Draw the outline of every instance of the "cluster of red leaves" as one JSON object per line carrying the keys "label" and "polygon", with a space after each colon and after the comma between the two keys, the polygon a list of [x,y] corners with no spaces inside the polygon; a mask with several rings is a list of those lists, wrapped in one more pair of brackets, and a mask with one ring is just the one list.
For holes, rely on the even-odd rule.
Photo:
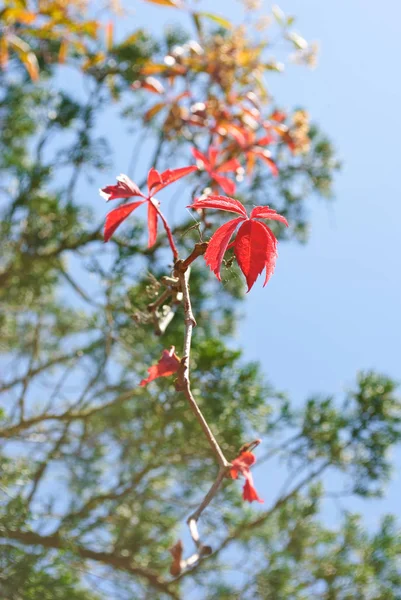
{"label": "cluster of red leaves", "polygon": [[154,167],[150,169],[147,180],[148,194],[146,195],[141,192],[138,187],[128,176],[121,174],[117,179],[117,184],[108,186],[99,190],[102,197],[108,201],[116,199],[134,197],[142,197],[140,201],[123,205],[109,212],[107,216],[104,231],[104,240],[107,242],[122,222],[137,208],[142,204],[148,203],[148,246],[151,247],[155,244],[157,236],[158,218],[160,218],[166,232],[174,257],[178,258],[178,253],[173,239],[171,230],[165,218],[160,210],[160,202],[153,196],[167,186],[181,178],[196,170],[197,166],[190,166],[172,170],[168,169],[160,174]]}
{"label": "cluster of red leaves", "polygon": [[206,171],[209,175],[211,179],[221,187],[225,193],[231,195],[235,194],[236,187],[234,182],[222,174],[224,173],[235,172],[241,168],[241,165],[238,159],[234,158],[224,161],[218,164],[219,151],[215,146],[209,147],[207,156],[194,148],[191,150],[194,157]]}
{"label": "cluster of red leaves", "polygon": [[[189,208],[198,209],[212,208],[235,213],[241,215],[219,227],[210,239],[205,256],[206,263],[215,274],[217,278],[221,280],[220,271],[225,252],[232,245],[237,262],[247,281],[249,292],[258,277],[265,268],[266,272],[264,287],[268,281],[274,270],[277,253],[277,240],[270,228],[258,219],[269,219],[279,221],[288,226],[287,219],[266,205],[253,208],[249,218],[244,206],[238,200],[224,196],[212,195],[204,199],[198,197]],[[238,226],[240,226],[234,241],[231,245],[230,241]]]}
{"label": "cluster of red leaves", "polygon": [[[259,497],[253,484],[253,478],[249,468],[257,461],[255,455],[247,449],[243,449],[238,456],[232,462],[232,466],[230,470],[230,475],[232,479],[237,479],[240,474],[244,476],[245,480],[243,491],[243,499],[250,502],[257,501],[263,503],[263,500]],[[160,360],[154,365],[148,368],[148,377],[140,382],[140,386],[144,387],[149,383],[160,377],[167,377],[177,373],[181,363],[180,358],[176,355],[174,346],[171,346],[170,350],[163,350]],[[179,572],[179,567],[182,556],[182,546],[178,543],[171,551],[174,559],[173,568]]]}
{"label": "cluster of red leaves", "polygon": [[253,483],[253,478],[249,468],[256,462],[256,458],[252,452],[246,450],[239,453],[239,456],[232,461],[232,466],[230,470],[230,475],[233,479],[237,479],[240,473],[245,479],[243,490],[243,500],[250,502],[256,501],[261,503],[265,502],[258,495]]}
{"label": "cluster of red leaves", "polygon": [[[228,29],[225,35],[201,36],[199,42],[192,40],[181,46],[174,46],[159,62],[148,62],[141,69],[141,78],[133,83],[133,89],[143,89],[159,96],[159,100],[145,112],[144,119],[147,123],[166,108],[167,114],[160,126],[167,139],[178,136],[194,141],[200,128],[209,139],[209,147],[218,146],[221,154],[225,154],[226,160],[243,158],[248,175],[252,175],[256,159],[263,161],[275,177],[279,172],[273,153],[275,148],[287,147],[292,154],[307,152],[309,148],[309,125],[307,114],[297,110],[292,118],[282,111],[274,110],[263,116],[262,105],[271,101],[260,76],[264,70],[276,70],[277,65],[273,62],[263,60],[263,53],[269,44],[255,41],[254,37],[247,34],[243,27]],[[211,177],[229,195],[234,195],[233,182],[220,184],[215,177]],[[205,161],[199,157],[207,171],[217,172],[208,156]],[[203,89],[202,97],[193,98],[189,89]],[[202,77],[202,85],[197,88],[195,82]]]}

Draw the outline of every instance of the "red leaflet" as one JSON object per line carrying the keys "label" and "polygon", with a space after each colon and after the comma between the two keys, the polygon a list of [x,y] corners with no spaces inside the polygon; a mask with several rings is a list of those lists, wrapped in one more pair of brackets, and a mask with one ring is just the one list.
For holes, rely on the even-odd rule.
{"label": "red leaflet", "polygon": [[271,152],[264,147],[276,141],[272,135],[268,134],[258,139],[253,131],[244,128],[235,134],[231,130],[230,132],[245,155],[246,161],[246,169],[248,174],[252,174],[256,159],[259,158],[265,162],[269,167],[274,176],[278,176],[278,169],[276,164],[271,157]]}
{"label": "red leaflet", "polygon": [[243,223],[239,230],[234,243],[234,251],[238,264],[246,279],[248,286],[248,291],[251,289],[257,278],[262,272],[265,267],[267,259],[271,252],[271,241],[268,234],[261,223],[257,221],[249,219]]}
{"label": "red leaflet", "polygon": [[206,263],[215,274],[219,281],[221,281],[221,277],[220,272],[222,261],[228,245],[233,234],[238,225],[244,220],[242,217],[230,221],[219,228],[212,237],[209,243],[205,256]]}
{"label": "red leaflet", "polygon": [[228,197],[215,195],[211,195],[204,199],[198,198],[194,202],[190,207],[195,209],[214,208],[230,212],[234,212],[243,216],[247,219],[247,214],[245,208],[242,203],[235,199]]}
{"label": "red leaflet", "polygon": [[160,377],[166,377],[176,373],[181,363],[180,359],[175,353],[175,347],[171,346],[170,350],[163,350],[162,356],[156,365],[154,365],[148,368],[148,377],[140,382],[140,386],[146,386],[150,382]]}
{"label": "red leaflet", "polygon": [[[228,248],[234,247],[234,252],[237,262],[247,281],[249,293],[258,276],[266,269],[265,286],[273,272],[277,255],[277,241],[273,233],[266,224],[255,219],[268,219],[277,220],[288,226],[287,219],[267,206],[254,208],[249,218],[242,203],[235,199],[223,196],[212,195],[204,199],[196,199],[190,208],[199,209],[212,208],[239,214],[240,216],[219,227],[210,239],[205,256],[206,263],[215,274],[217,278],[221,281],[220,270],[224,255]],[[230,245],[230,240],[238,225],[240,225],[235,240]]]}
{"label": "red leaflet", "polygon": [[161,82],[160,82],[155,78],[150,76],[141,81],[137,80],[130,86],[135,90],[141,88],[156,94],[163,94],[165,91],[164,87]]}
{"label": "red leaflet", "polygon": [[[152,167],[151,171],[153,171],[153,184],[149,188],[149,193],[155,194],[172,183],[185,176],[197,170],[197,166],[191,166],[187,167],[179,168],[173,170],[169,169],[161,173],[159,173],[154,169]],[[148,180],[148,186],[149,184],[149,178]],[[159,178],[157,181],[157,177]]]}
{"label": "red leaflet", "polygon": [[267,206],[259,206],[252,209],[250,216],[251,219],[256,218],[262,218],[267,219],[276,220],[281,222],[288,227],[288,222],[286,218]]}
{"label": "red leaflet", "polygon": [[113,210],[107,215],[105,224],[104,233],[104,241],[107,242],[111,237],[114,232],[123,221],[139,206],[145,202],[145,200],[141,201],[124,205]]}
{"label": "red leaflet", "polygon": [[134,196],[140,196],[145,197],[140,191],[138,187],[127,175],[121,174],[116,178],[118,183],[113,186],[107,186],[104,188],[99,190],[100,195],[107,201],[112,200],[119,198],[126,198]]}
{"label": "red leaflet", "polygon": [[126,198],[134,196],[141,196],[143,200],[116,208],[107,215],[104,232],[104,241],[107,242],[119,226],[129,215],[134,210],[141,204],[148,202],[148,229],[149,233],[148,246],[150,247],[155,244],[157,235],[157,218],[161,218],[164,228],[167,234],[170,246],[173,252],[174,258],[178,258],[178,253],[173,239],[171,230],[159,207],[159,202],[152,196],[170,184],[196,170],[197,166],[191,166],[172,170],[169,169],[161,173],[153,168],[149,171],[148,178],[148,195],[146,196],[141,192],[136,184],[127,176],[122,174],[117,179],[117,184],[106,187],[100,190],[100,193],[107,201],[119,198]]}
{"label": "red leaflet", "polygon": [[251,451],[242,451],[237,458],[232,461],[232,466],[230,470],[230,475],[233,479],[237,479],[239,474],[243,475],[245,479],[243,490],[243,499],[250,502],[255,501],[262,503],[264,502],[258,495],[253,485],[253,478],[249,468],[256,462],[256,458]]}
{"label": "red leaflet", "polygon": [[241,166],[238,160],[234,158],[224,162],[217,167],[218,148],[211,146],[208,150],[208,154],[207,156],[194,148],[192,150],[193,155],[197,161],[201,163],[203,167],[207,172],[212,180],[218,184],[226,194],[234,194],[236,188],[235,183],[228,178],[220,174],[223,173],[234,172],[241,167]]}

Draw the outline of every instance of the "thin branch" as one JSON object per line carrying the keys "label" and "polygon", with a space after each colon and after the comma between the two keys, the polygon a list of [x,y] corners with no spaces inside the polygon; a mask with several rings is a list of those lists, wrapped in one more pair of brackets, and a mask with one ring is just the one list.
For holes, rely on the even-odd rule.
{"label": "thin branch", "polygon": [[82,410],[78,412],[72,412],[71,408],[60,414],[53,414],[43,413],[7,427],[0,429],[0,438],[10,438],[23,431],[29,429],[34,426],[40,424],[50,421],[68,422],[76,420],[80,420],[84,421],[93,415],[119,403],[124,402],[132,398],[134,391],[132,390],[127,390],[111,401],[101,405],[95,406],[86,410]]}
{"label": "thin branch", "polygon": [[193,328],[197,325],[193,314],[189,291],[188,281],[189,277],[189,270],[182,272],[180,266],[183,262],[179,262],[176,266],[177,275],[179,279],[183,295],[185,326],[183,356],[178,374],[177,387],[177,391],[182,391],[186,398],[192,411],[197,419],[214,454],[220,467],[227,469],[230,465],[225,457],[217,441],[200,409],[191,391],[189,363],[190,359],[191,345]]}
{"label": "thin branch", "polygon": [[[228,546],[240,539],[243,534],[248,534],[252,530],[262,527],[267,520],[279,509],[298,494],[303,488],[314,480],[326,470],[330,465],[330,461],[325,461],[318,468],[307,475],[284,496],[280,496],[268,510],[264,512],[257,518],[252,521],[245,521],[237,526],[232,532],[223,539],[219,546],[212,554],[215,557]],[[188,575],[189,569],[183,571],[173,580],[176,581]],[[204,556],[198,558],[197,564],[191,566],[198,567],[200,558],[207,558]]]}

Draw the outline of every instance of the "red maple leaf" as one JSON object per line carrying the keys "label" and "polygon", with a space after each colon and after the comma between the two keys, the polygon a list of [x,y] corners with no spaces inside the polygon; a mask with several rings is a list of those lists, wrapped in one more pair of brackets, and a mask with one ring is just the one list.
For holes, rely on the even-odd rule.
{"label": "red maple leaf", "polygon": [[275,142],[275,138],[269,133],[258,139],[256,139],[255,132],[245,128],[243,128],[237,132],[231,131],[230,132],[245,155],[246,161],[246,169],[248,174],[252,173],[254,168],[255,162],[257,158],[263,160],[269,167],[273,175],[277,176],[279,171],[275,161],[271,158],[271,153],[265,146],[269,145]]}
{"label": "red maple leaf", "polygon": [[[204,199],[198,198],[189,208],[200,209],[213,208],[236,213],[240,216],[219,227],[210,239],[205,256],[206,263],[221,282],[220,270],[224,255],[227,249],[233,246],[237,262],[247,281],[249,292],[258,276],[266,269],[265,286],[274,270],[277,253],[277,240],[273,233],[267,225],[256,219],[268,219],[277,220],[288,226],[287,219],[266,205],[253,208],[249,218],[242,203],[230,197],[212,195]],[[230,244],[231,238],[238,225],[240,225],[234,242]]]}
{"label": "red maple leaf", "polygon": [[148,377],[140,382],[140,386],[145,386],[152,381],[160,377],[167,377],[177,372],[181,362],[179,358],[175,353],[175,347],[171,346],[170,350],[163,350],[162,355],[158,363],[148,368]]}
{"label": "red maple leaf", "polygon": [[120,198],[127,198],[137,196],[142,197],[139,201],[123,205],[109,212],[106,218],[104,233],[104,241],[107,242],[122,222],[141,204],[148,203],[148,247],[153,246],[156,240],[157,234],[158,218],[160,218],[165,229],[174,257],[178,258],[178,253],[173,239],[171,230],[159,207],[161,203],[153,196],[167,186],[181,178],[196,170],[197,166],[190,166],[172,170],[168,169],[160,174],[156,169],[151,168],[148,174],[147,184],[148,188],[148,195],[143,194],[138,187],[127,175],[121,174],[117,179],[117,184],[108,186],[99,190],[102,197],[108,201]]}
{"label": "red maple leaf", "polygon": [[264,501],[258,495],[253,483],[253,478],[249,468],[256,462],[256,458],[252,452],[248,451],[242,451],[237,458],[232,461],[232,466],[230,470],[230,475],[232,479],[237,479],[239,474],[243,475],[245,479],[243,490],[243,500],[250,502],[256,501],[263,503]]}
{"label": "red maple leaf", "polygon": [[222,174],[223,173],[234,172],[242,166],[236,158],[234,158],[226,161],[218,165],[218,149],[212,145],[208,150],[208,154],[207,156],[196,149],[192,147],[192,153],[196,160],[200,162],[213,181],[220,185],[224,192],[230,195],[234,194],[236,187],[234,182]]}

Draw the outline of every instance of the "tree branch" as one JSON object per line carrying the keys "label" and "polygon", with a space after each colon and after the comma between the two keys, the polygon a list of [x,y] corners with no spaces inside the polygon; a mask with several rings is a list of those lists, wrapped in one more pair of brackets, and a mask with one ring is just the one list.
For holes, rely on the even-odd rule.
{"label": "tree branch", "polygon": [[95,551],[75,543],[74,540],[64,539],[59,534],[45,535],[41,535],[32,531],[7,530],[0,532],[0,536],[4,539],[8,539],[15,540],[25,545],[32,546],[40,546],[48,549],[65,550],[70,550],[79,556],[84,559],[91,560],[144,579],[154,588],[168,595],[175,600],[179,600],[179,594],[172,588],[171,583],[162,579],[154,572],[147,568],[136,565],[129,557],[121,556],[115,553],[109,552]]}

